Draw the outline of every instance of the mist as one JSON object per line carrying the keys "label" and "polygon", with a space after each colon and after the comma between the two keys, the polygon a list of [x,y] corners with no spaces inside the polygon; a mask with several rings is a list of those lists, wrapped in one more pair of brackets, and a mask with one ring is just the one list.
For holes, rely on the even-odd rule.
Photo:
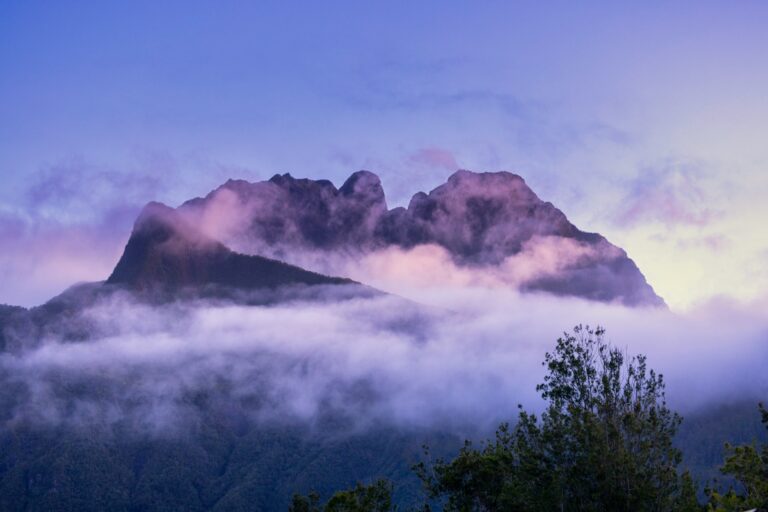
{"label": "mist", "polygon": [[607,328],[607,340],[631,354],[647,354],[649,366],[665,375],[669,405],[685,414],[711,404],[768,397],[768,378],[763,366],[768,357],[768,321],[763,314],[765,303],[739,304],[719,300],[679,315],[662,308],[640,309],[484,287],[423,286],[411,289],[399,288],[400,295],[373,295],[340,299],[337,294],[264,306],[246,306],[224,301],[187,301],[158,306],[141,303],[122,293],[106,297],[79,313],[79,321],[87,322],[93,335],[86,341],[71,342],[51,331],[38,346],[0,355],[0,373],[4,387],[3,422],[9,426],[27,424],[108,430],[117,426],[132,432],[172,435],[193,430],[210,414],[255,423],[287,423],[319,427],[330,418],[341,418],[355,431],[381,425],[408,428],[437,428],[461,431],[492,428],[500,422],[515,419],[517,403],[535,411],[543,406],[534,389],[545,373],[540,363],[562,332],[582,323]]}

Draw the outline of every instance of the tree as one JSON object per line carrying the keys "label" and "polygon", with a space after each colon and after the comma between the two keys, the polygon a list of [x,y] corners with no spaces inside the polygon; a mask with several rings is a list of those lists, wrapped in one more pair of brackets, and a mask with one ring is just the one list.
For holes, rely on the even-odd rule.
{"label": "tree", "polygon": [[558,339],[553,353],[547,353],[543,364],[547,370],[544,380],[537,388],[547,405],[540,419],[520,408],[518,423],[514,428],[502,424],[494,439],[479,451],[467,442],[456,458],[449,462],[439,460],[432,464],[422,463],[415,468],[430,496],[443,501],[446,510],[463,512],[551,510],[568,511],[664,511],[676,509],[683,499],[677,469],[682,456],[671,442],[682,419],[666,406],[663,377],[648,368],[644,356],[626,357],[624,353],[604,341],[604,330],[578,326]]}
{"label": "tree", "polygon": [[322,508],[319,504],[320,500],[318,495],[314,492],[306,496],[294,495],[289,512],[395,512],[397,508],[392,506],[392,483],[386,480],[381,479],[370,485],[356,484],[355,488],[336,492]]}
{"label": "tree", "polygon": [[306,496],[297,494],[294,494],[291,504],[289,506],[289,512],[321,512],[319,495],[313,491]]}
{"label": "tree", "polygon": [[[725,512],[740,511],[757,508],[762,509],[768,508],[768,444],[760,448],[754,444],[735,446],[726,443],[725,447],[728,454],[720,471],[725,475],[733,477],[736,481],[740,492],[732,487],[726,492],[722,494],[711,488],[707,490],[709,497],[708,511]],[[762,422],[768,429],[768,410],[761,403],[759,407],[762,417]]]}
{"label": "tree", "polygon": [[676,512],[703,512],[707,509],[698,501],[698,489],[696,483],[691,475],[687,470],[681,475],[680,482],[680,487],[673,510]]}

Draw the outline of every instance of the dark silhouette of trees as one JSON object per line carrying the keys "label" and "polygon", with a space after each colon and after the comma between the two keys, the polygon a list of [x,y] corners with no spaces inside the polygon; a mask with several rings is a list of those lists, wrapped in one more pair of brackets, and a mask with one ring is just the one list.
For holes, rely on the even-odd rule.
{"label": "dark silhouette of trees", "polygon": [[671,443],[681,418],[666,406],[662,376],[648,369],[645,356],[627,357],[623,352],[605,342],[603,330],[580,326],[558,339],[554,352],[546,354],[544,364],[548,373],[537,389],[548,404],[540,418],[521,409],[516,426],[502,425],[494,439],[478,450],[468,441],[455,460],[418,465],[416,469],[432,498],[442,500],[447,511],[527,511],[531,510],[586,511],[662,511],[675,509],[680,503],[682,486],[676,470],[682,455]]}
{"label": "dark silhouette of trees", "polygon": [[[708,510],[714,512],[739,512],[750,509],[757,509],[764,510],[768,509],[768,445],[759,447],[755,444],[732,446],[726,442],[725,446],[727,453],[725,462],[721,470],[723,474],[732,477],[736,482],[736,486],[731,486],[727,492],[720,493],[711,488],[706,490],[709,497]],[[768,429],[768,410],[760,403],[759,408],[762,418],[762,422]]]}
{"label": "dark silhouette of trees", "polygon": [[306,496],[294,495],[292,503],[288,512],[388,512],[396,510],[392,505],[392,484],[385,480],[379,480],[370,485],[364,485],[359,483],[352,489],[337,492],[321,507],[318,494],[313,492]]}

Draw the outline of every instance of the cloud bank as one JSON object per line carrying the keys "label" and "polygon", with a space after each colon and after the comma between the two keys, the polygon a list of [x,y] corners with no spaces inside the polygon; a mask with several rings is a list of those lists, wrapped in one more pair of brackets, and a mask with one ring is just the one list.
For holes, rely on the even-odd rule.
{"label": "cloud bank", "polygon": [[768,396],[768,378],[762,368],[768,357],[768,325],[758,308],[715,303],[683,316],[660,310],[644,310],[478,288],[421,288],[415,294],[427,307],[392,296],[336,301],[293,302],[270,307],[199,302],[150,307],[117,295],[84,311],[82,320],[91,323],[94,340],[66,343],[52,334],[37,348],[0,356],[3,393],[3,423],[7,425],[32,424],[109,429],[119,425],[132,431],[164,434],[196,428],[204,415],[233,416],[253,422],[286,422],[319,425],[329,417],[345,418],[354,429],[374,424],[461,430],[485,429],[515,417],[518,402],[535,410],[542,406],[534,390],[544,373],[540,363],[560,333],[578,323],[607,326],[609,340],[632,354],[647,353],[650,366],[666,375],[670,404],[685,413],[717,401],[754,400]]}

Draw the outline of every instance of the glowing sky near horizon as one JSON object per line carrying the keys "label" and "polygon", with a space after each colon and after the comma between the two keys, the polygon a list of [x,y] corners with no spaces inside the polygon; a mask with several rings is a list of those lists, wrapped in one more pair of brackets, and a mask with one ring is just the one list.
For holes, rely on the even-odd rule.
{"label": "glowing sky near horizon", "polygon": [[204,194],[228,178],[265,179],[278,172],[340,182],[362,167],[381,175],[390,204],[404,204],[415,191],[433,189],[459,167],[481,171],[508,170],[521,174],[541,198],[554,202],[581,229],[600,232],[629,253],[657,291],[676,310],[720,296],[748,302],[768,293],[768,140],[768,4],[764,2],[549,2],[130,2],[120,6],[99,2],[44,3],[0,1],[0,303],[38,304],[76,281],[103,279],[116,261],[138,208],[151,199],[174,204]]}

